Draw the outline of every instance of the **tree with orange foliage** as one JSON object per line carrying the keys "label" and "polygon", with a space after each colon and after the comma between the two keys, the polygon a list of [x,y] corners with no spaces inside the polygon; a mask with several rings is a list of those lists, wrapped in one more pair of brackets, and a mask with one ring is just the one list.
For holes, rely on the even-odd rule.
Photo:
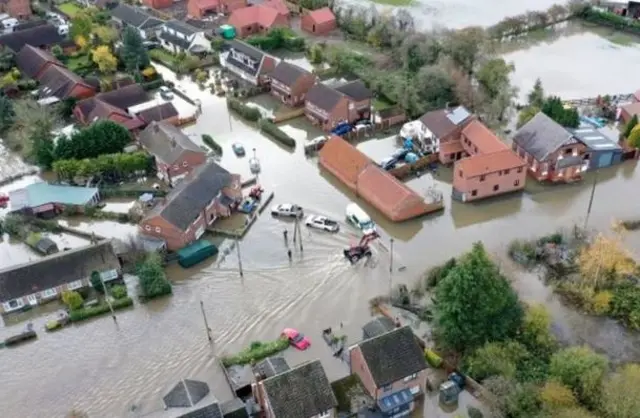
{"label": "tree with orange foliage", "polygon": [[597,290],[609,287],[614,282],[622,278],[635,272],[636,265],[631,255],[622,245],[620,239],[616,238],[608,238],[600,233],[589,245],[582,249],[578,257],[579,268],[582,278],[582,286]]}

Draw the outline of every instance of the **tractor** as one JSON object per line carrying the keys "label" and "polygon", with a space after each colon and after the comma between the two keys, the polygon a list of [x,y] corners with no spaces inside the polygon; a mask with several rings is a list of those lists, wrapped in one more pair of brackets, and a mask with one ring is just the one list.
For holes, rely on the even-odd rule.
{"label": "tractor", "polygon": [[370,259],[372,255],[372,251],[368,245],[380,236],[375,232],[373,232],[362,236],[358,244],[354,245],[347,249],[343,251],[344,256],[347,258],[352,265],[358,262],[360,259],[365,258]]}

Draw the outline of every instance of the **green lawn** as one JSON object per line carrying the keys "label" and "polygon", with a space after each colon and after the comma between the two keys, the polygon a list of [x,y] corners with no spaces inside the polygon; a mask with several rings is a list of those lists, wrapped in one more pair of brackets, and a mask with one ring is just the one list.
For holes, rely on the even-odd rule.
{"label": "green lawn", "polygon": [[69,57],[66,62],[66,66],[72,71],[76,71],[78,68],[85,67],[90,64],[89,63],[89,56],[87,55],[80,55],[73,57]]}
{"label": "green lawn", "polygon": [[385,109],[395,106],[394,104],[387,101],[382,98],[375,98],[372,103],[374,108],[374,109],[379,111]]}
{"label": "green lawn", "polygon": [[410,5],[415,1],[411,0],[372,0],[373,2],[378,4],[394,6],[399,7],[408,6]]}
{"label": "green lawn", "polygon": [[63,3],[58,5],[58,8],[64,13],[71,18],[72,18],[83,9],[75,3],[70,2],[68,3]]}

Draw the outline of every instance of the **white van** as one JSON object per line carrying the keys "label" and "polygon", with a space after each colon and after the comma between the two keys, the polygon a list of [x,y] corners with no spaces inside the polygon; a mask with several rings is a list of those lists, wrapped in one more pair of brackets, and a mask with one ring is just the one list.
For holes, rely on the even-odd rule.
{"label": "white van", "polygon": [[376,227],[374,223],[368,215],[359,206],[354,203],[352,203],[346,206],[346,215],[347,221],[362,231],[366,235],[376,232]]}

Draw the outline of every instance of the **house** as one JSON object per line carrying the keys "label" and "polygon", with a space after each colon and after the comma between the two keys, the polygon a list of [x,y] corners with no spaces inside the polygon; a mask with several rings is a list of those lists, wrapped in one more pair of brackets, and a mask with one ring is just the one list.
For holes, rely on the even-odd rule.
{"label": "house", "polygon": [[389,317],[385,316],[378,316],[366,324],[362,327],[363,335],[364,340],[368,339],[373,338],[386,333],[395,329],[396,325]]}
{"label": "house", "polygon": [[142,9],[120,2],[117,6],[110,10],[112,20],[122,28],[127,27],[135,28],[143,39],[148,40],[155,38],[164,22],[159,19],[154,17]]}
{"label": "house", "polygon": [[58,45],[66,49],[68,42],[74,43],[73,41],[66,39],[64,35],[60,34],[58,28],[51,24],[45,24],[6,34],[0,36],[0,45],[4,46],[17,54],[25,45],[29,45],[44,49],[49,49],[54,46]]}
{"label": "house", "polygon": [[172,6],[174,2],[172,1],[174,0],[142,0],[142,3],[146,6],[155,9],[164,9]]}
{"label": "house", "polygon": [[428,367],[423,351],[410,327],[404,326],[361,342],[351,347],[349,351],[351,373],[358,375],[367,393],[373,398],[383,415],[393,417],[408,415],[415,407],[415,399],[426,393]]}
{"label": "house", "polygon": [[341,85],[335,88],[339,92],[349,98],[350,102],[350,107],[355,107],[356,117],[358,119],[370,119],[371,115],[371,102],[374,94],[369,90],[361,80],[355,80]]}
{"label": "house", "polygon": [[209,386],[206,382],[188,379],[183,379],[176,384],[162,399],[165,408],[163,413],[159,414],[151,414],[154,416],[170,418],[249,418],[247,407],[241,399],[237,398],[220,403],[210,391]]}
{"label": "house", "polygon": [[220,55],[220,64],[232,73],[251,84],[255,86],[259,86],[266,85],[270,81],[269,76],[274,69],[276,64],[275,58],[242,41],[233,40],[228,42],[224,50]]}
{"label": "house", "polygon": [[53,99],[62,100],[70,98],[78,100],[89,98],[95,95],[96,91],[94,87],[89,84],[79,76],[64,66],[56,65],[50,65],[38,76],[39,88],[39,99]]}
{"label": "house", "polygon": [[170,20],[163,25],[158,35],[162,47],[175,54],[183,52],[188,52],[195,48],[194,52],[202,52],[211,50],[210,41],[205,36],[204,31],[180,21],[176,20]]}
{"label": "house", "polygon": [[259,376],[260,379],[266,379],[272,377],[290,370],[290,368],[288,364],[284,358],[279,356],[272,356],[274,357],[269,357],[256,363],[252,368],[253,374],[255,376]]}
{"label": "house", "polygon": [[31,2],[28,0],[0,0],[0,12],[9,14],[12,17],[18,19],[27,19],[32,16]]}
{"label": "house", "polygon": [[172,184],[206,162],[207,157],[205,151],[191,141],[188,136],[175,126],[164,122],[153,122],[141,132],[138,138],[139,143],[152,155],[155,157],[158,176],[169,183]]}
{"label": "house", "polygon": [[543,113],[539,112],[516,132],[513,139],[513,149],[527,164],[529,173],[538,181],[569,182],[580,180],[590,164],[586,146],[576,138],[573,134]]}
{"label": "house", "polygon": [[242,199],[240,175],[232,174],[214,162],[210,162],[197,168],[179,184],[176,188],[148,213],[139,225],[142,233],[166,240],[168,250],[175,251],[200,238],[208,227],[220,216],[229,216],[231,212],[230,206]]}
{"label": "house", "polygon": [[25,30],[33,28],[39,26],[47,25],[48,23],[46,20],[42,19],[32,19],[32,20],[21,22],[17,25],[13,27],[13,32],[16,32]]}
{"label": "house", "polygon": [[150,107],[144,107],[144,109],[138,111],[136,107],[129,108],[130,113],[132,112],[147,125],[153,122],[164,122],[169,124],[176,125],[180,122],[179,114],[172,102],[168,102],[157,104],[154,102],[149,104]]}
{"label": "house", "polygon": [[620,113],[619,118],[626,124],[635,116],[640,117],[640,102],[637,101],[620,107]]}
{"label": "house", "polygon": [[442,196],[435,193],[427,200],[381,168],[351,144],[339,137],[333,136],[325,144],[319,153],[319,162],[321,166],[340,180],[359,197],[366,201],[394,222],[400,222],[443,209]]}
{"label": "house", "polygon": [[317,35],[326,35],[337,28],[337,23],[335,15],[329,7],[326,7],[311,11],[303,15],[301,19],[301,28],[305,31]]}
{"label": "house", "polygon": [[247,6],[247,0],[188,0],[187,7],[188,16],[195,18],[201,19],[209,15],[224,14],[228,14],[236,10]]}
{"label": "house", "polygon": [[250,6],[238,9],[232,12],[227,23],[236,28],[236,33],[239,38],[244,38],[252,35],[265,33],[274,28],[279,27],[289,27],[289,19],[288,8],[285,12],[276,6],[281,3],[274,0],[269,3],[265,3],[253,6]]}
{"label": "house", "polygon": [[331,418],[337,416],[336,408],[338,404],[329,381],[319,360],[307,362],[271,377],[259,380],[253,385],[253,392],[255,398],[261,406],[265,418],[286,418],[290,417],[303,418]]}
{"label": "house", "polygon": [[589,155],[589,163],[588,170],[609,167],[621,163],[624,151],[620,145],[610,137],[618,135],[618,131],[612,131],[609,135],[605,134],[605,128],[601,130],[596,129],[590,126],[582,126],[576,129],[568,129],[571,134],[587,147],[587,151]]}
{"label": "house", "polygon": [[27,44],[20,50],[16,56],[16,66],[24,76],[34,79],[38,79],[48,67],[53,65],[62,66],[64,65],[49,52],[45,50]]}
{"label": "house", "polygon": [[422,125],[426,138],[436,145],[438,152],[439,161],[443,164],[451,163],[466,156],[464,148],[460,140],[462,129],[476,117],[465,108],[460,106],[453,109],[441,109],[428,112],[419,119]]}
{"label": "house", "polygon": [[52,217],[61,212],[66,208],[75,209],[81,211],[87,206],[95,206],[100,200],[100,194],[98,188],[58,185],[53,185],[43,182],[38,182],[10,192],[11,211],[44,217]]}
{"label": "house", "polygon": [[303,104],[307,93],[315,83],[316,79],[316,75],[293,64],[282,60],[277,65],[271,75],[271,94],[279,99],[285,104],[292,107],[298,106]]}
{"label": "house", "polygon": [[345,122],[352,122],[357,119],[353,108],[350,108],[352,105],[348,97],[334,89],[322,83],[318,82],[308,91],[305,101],[305,115],[314,125],[318,125],[325,131],[329,132],[339,124]]}
{"label": "house", "polygon": [[454,199],[467,202],[511,192],[523,190],[525,186],[527,171],[525,162],[501,140],[482,123],[476,119],[467,124],[461,133],[461,142],[465,152],[468,156],[456,161],[454,165],[454,171],[452,193]]}
{"label": "house", "polygon": [[104,277],[120,276],[121,272],[119,260],[114,252],[111,241],[104,241],[99,243],[50,255],[32,262],[14,266],[0,270],[0,312],[6,313],[18,310],[28,305],[35,306],[60,297],[61,293],[66,290],[77,290],[90,286],[90,277],[93,272],[98,272]]}

